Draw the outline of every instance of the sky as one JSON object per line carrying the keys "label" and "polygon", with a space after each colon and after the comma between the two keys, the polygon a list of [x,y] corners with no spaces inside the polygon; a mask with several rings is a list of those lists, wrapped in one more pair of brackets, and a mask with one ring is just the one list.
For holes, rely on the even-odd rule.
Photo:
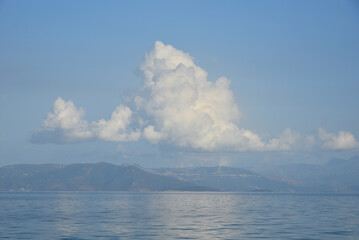
{"label": "sky", "polygon": [[283,164],[294,163],[323,163],[334,157],[345,158],[359,155],[359,4],[354,1],[200,1],[15,1],[0,1],[0,166],[23,163],[71,163],[88,162],[135,163],[145,167],[202,166],[224,165],[242,167],[265,163]]}

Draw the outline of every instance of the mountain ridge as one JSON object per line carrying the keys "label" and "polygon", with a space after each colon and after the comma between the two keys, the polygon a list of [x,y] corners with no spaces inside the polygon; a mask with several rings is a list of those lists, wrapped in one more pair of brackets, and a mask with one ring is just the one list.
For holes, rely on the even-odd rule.
{"label": "mountain ridge", "polygon": [[323,164],[294,164],[278,165],[264,164],[253,169],[253,171],[257,172],[262,175],[269,177],[278,177],[292,180],[302,184],[305,186],[310,186],[318,191],[341,192],[359,192],[359,156],[355,156],[348,159],[333,158]]}
{"label": "mountain ridge", "polygon": [[151,173],[136,166],[121,166],[103,162],[98,163],[74,164],[67,165],[55,164],[33,165],[29,164],[11,165],[0,168],[0,190],[5,191],[215,191],[216,189],[197,185],[189,182],[183,181],[173,177],[169,177]]}
{"label": "mountain ridge", "polygon": [[181,168],[170,168],[154,169],[159,173],[169,176],[174,176],[182,180],[193,182],[199,185],[210,186],[222,191],[241,192],[288,192],[307,191],[311,189],[307,188],[303,188],[302,186],[278,179],[272,179],[261,175],[246,169],[229,167],[219,166],[217,167],[203,167]]}
{"label": "mountain ridge", "polygon": [[347,160],[339,159],[333,159],[322,165],[297,164],[276,166],[272,165],[262,165],[256,172],[246,169],[221,166],[215,167],[164,168],[151,169],[142,167],[133,163],[117,165],[105,162],[91,163],[59,164],[19,164],[0,167],[0,191],[217,191],[240,192],[359,192],[359,156]]}

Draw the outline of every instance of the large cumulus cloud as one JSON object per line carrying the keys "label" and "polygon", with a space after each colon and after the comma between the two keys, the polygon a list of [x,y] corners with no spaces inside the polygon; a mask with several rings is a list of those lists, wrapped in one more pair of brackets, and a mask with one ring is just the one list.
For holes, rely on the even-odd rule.
{"label": "large cumulus cloud", "polygon": [[230,81],[224,77],[219,78],[216,82],[207,81],[207,72],[195,64],[193,58],[186,53],[162,42],[156,42],[152,50],[147,54],[144,62],[140,67],[145,76],[144,97],[137,97],[136,101],[139,109],[143,109],[152,121],[145,129],[143,136],[154,143],[164,139],[178,146],[204,150],[233,150],[237,151],[252,150],[268,150],[287,149],[291,143],[285,139],[277,140],[273,139],[270,143],[264,143],[260,136],[249,130],[243,129],[237,126],[241,116],[230,88]]}
{"label": "large cumulus cloud", "polygon": [[[320,130],[318,136],[304,136],[288,128],[276,138],[264,139],[254,132],[240,127],[241,116],[230,88],[230,81],[225,77],[221,77],[214,82],[208,80],[206,71],[197,65],[189,54],[158,41],[145,57],[144,62],[139,66],[144,76],[144,85],[140,93],[133,100],[136,109],[131,109],[127,106],[121,105],[114,110],[109,120],[102,119],[98,121],[89,123],[84,119],[84,110],[76,108],[72,101],[66,101],[59,97],[54,103],[53,110],[32,137],[32,142],[51,142],[55,143],[99,140],[120,142],[127,141],[136,141],[140,139],[145,139],[154,144],[161,142],[181,147],[207,151],[266,151],[289,150],[301,147],[309,147],[318,144],[327,149],[346,149],[358,147],[358,143],[350,132],[339,132],[339,136]],[[134,125],[141,126],[135,129]]]}

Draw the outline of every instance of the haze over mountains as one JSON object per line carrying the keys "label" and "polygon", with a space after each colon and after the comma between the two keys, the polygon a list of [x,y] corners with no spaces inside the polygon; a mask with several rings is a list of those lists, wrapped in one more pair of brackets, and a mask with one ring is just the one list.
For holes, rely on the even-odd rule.
{"label": "haze over mountains", "polygon": [[0,191],[233,191],[256,192],[359,192],[359,157],[354,157],[348,160],[334,159],[323,165],[298,164],[277,166],[263,166],[255,168],[258,173],[240,168],[222,167],[169,168],[153,169],[144,169],[139,166],[126,164],[120,166],[103,162],[91,164],[72,164],[68,165],[56,164],[25,165],[25,164],[6,166],[0,168]]}
{"label": "haze over mountains", "polygon": [[318,191],[326,191],[349,192],[354,191],[359,192],[359,156],[356,156],[349,159],[344,159],[334,158],[324,164],[299,164],[277,165],[262,165],[252,169],[260,174],[261,174],[266,176],[294,181],[300,183],[305,186],[309,187],[309,186]]}
{"label": "haze over mountains", "polygon": [[193,183],[204,186],[210,186],[221,191],[242,192],[294,192],[307,190],[299,184],[294,184],[287,181],[269,178],[244,169],[227,167],[219,166],[221,167],[207,167],[185,168],[173,168],[157,169],[156,172],[169,176],[173,176],[185,181],[193,182]]}

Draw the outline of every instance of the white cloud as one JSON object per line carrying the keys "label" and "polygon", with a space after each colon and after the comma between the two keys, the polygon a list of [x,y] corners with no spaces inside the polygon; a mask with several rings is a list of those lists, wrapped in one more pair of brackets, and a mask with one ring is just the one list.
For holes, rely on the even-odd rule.
{"label": "white cloud", "polygon": [[[252,131],[239,127],[241,116],[230,88],[230,82],[226,77],[221,77],[215,82],[208,81],[206,71],[194,63],[194,59],[189,54],[161,42],[156,42],[152,50],[146,56],[140,68],[144,75],[144,85],[140,94],[132,99],[136,107],[135,114],[128,106],[120,105],[113,111],[109,120],[101,119],[95,122],[84,121],[84,110],[76,108],[73,102],[58,98],[54,103],[53,112],[48,114],[47,118],[36,132],[31,136],[31,141],[39,143],[51,142],[56,143],[96,140],[119,142],[135,141],[145,139],[154,144],[165,142],[176,146],[206,151],[286,151],[296,149],[310,149],[320,142],[325,149],[345,149],[358,148],[359,144],[350,132],[340,131],[337,135],[327,132],[323,129],[319,129],[318,138],[311,135],[304,136],[288,128],[276,138],[265,140],[259,135]],[[134,122],[138,125],[138,129],[133,129]]]}
{"label": "white cloud", "polygon": [[[55,135],[61,135],[62,140],[58,140],[65,142],[72,142],[76,141],[87,140],[93,138],[93,134],[91,130],[90,132],[89,126],[87,121],[83,120],[84,113],[84,109],[77,109],[72,101],[66,101],[59,97],[53,104],[53,113],[48,113],[47,119],[43,123],[39,131],[51,133],[52,132],[57,134]],[[46,134],[47,137],[52,135]]]}
{"label": "white cloud", "polygon": [[319,138],[322,142],[322,147],[326,149],[337,150],[343,150],[350,149],[359,148],[359,142],[355,139],[354,135],[349,132],[344,131],[340,131],[336,136],[336,134],[327,132],[324,128],[319,128],[318,132],[318,136]]}
{"label": "white cloud", "polygon": [[274,138],[270,139],[266,146],[268,150],[289,150],[293,147],[291,146],[295,146],[299,143],[298,142],[302,140],[302,136],[298,133],[291,130],[291,129],[288,128],[284,130],[284,131],[278,138]]}
{"label": "white cloud", "polygon": [[141,134],[139,130],[128,132],[127,128],[131,122],[132,111],[126,106],[121,105],[112,112],[111,119],[107,121],[103,119],[93,123],[93,130],[98,139],[106,141],[112,141],[116,142],[127,141],[136,141],[140,138]]}
{"label": "white cloud", "polygon": [[42,124],[40,128],[31,136],[31,141],[39,143],[44,143],[48,142],[57,143],[64,143],[86,141],[97,139],[107,141],[114,141],[118,142],[125,141],[135,141],[139,139],[141,135],[139,130],[135,131],[132,131],[127,128],[130,123],[132,112],[128,107],[121,105],[115,109],[112,113],[111,119],[107,121],[103,119],[96,122],[92,122],[90,123],[83,119],[84,115],[84,110],[76,107],[72,101],[66,101],[60,97],[53,103],[53,112],[48,114],[47,119]]}
{"label": "white cloud", "polygon": [[158,143],[158,141],[166,137],[159,132],[155,131],[154,126],[150,125],[144,129],[143,134],[144,138],[151,142],[152,143]]}
{"label": "white cloud", "polygon": [[165,139],[178,146],[211,151],[218,150],[232,150],[236,151],[257,150],[289,150],[291,142],[288,136],[278,140],[272,139],[270,143],[264,143],[258,135],[249,130],[238,128],[237,124],[240,119],[240,113],[234,100],[233,94],[230,88],[230,81],[223,76],[213,83],[207,80],[207,72],[195,64],[192,57],[188,54],[176,49],[170,45],[166,45],[161,42],[156,42],[154,48],[147,54],[144,63],[140,66],[145,76],[144,97],[138,97],[134,100],[139,109],[143,109],[149,118],[153,120],[144,131],[144,137],[153,142],[157,142],[161,139]]}

